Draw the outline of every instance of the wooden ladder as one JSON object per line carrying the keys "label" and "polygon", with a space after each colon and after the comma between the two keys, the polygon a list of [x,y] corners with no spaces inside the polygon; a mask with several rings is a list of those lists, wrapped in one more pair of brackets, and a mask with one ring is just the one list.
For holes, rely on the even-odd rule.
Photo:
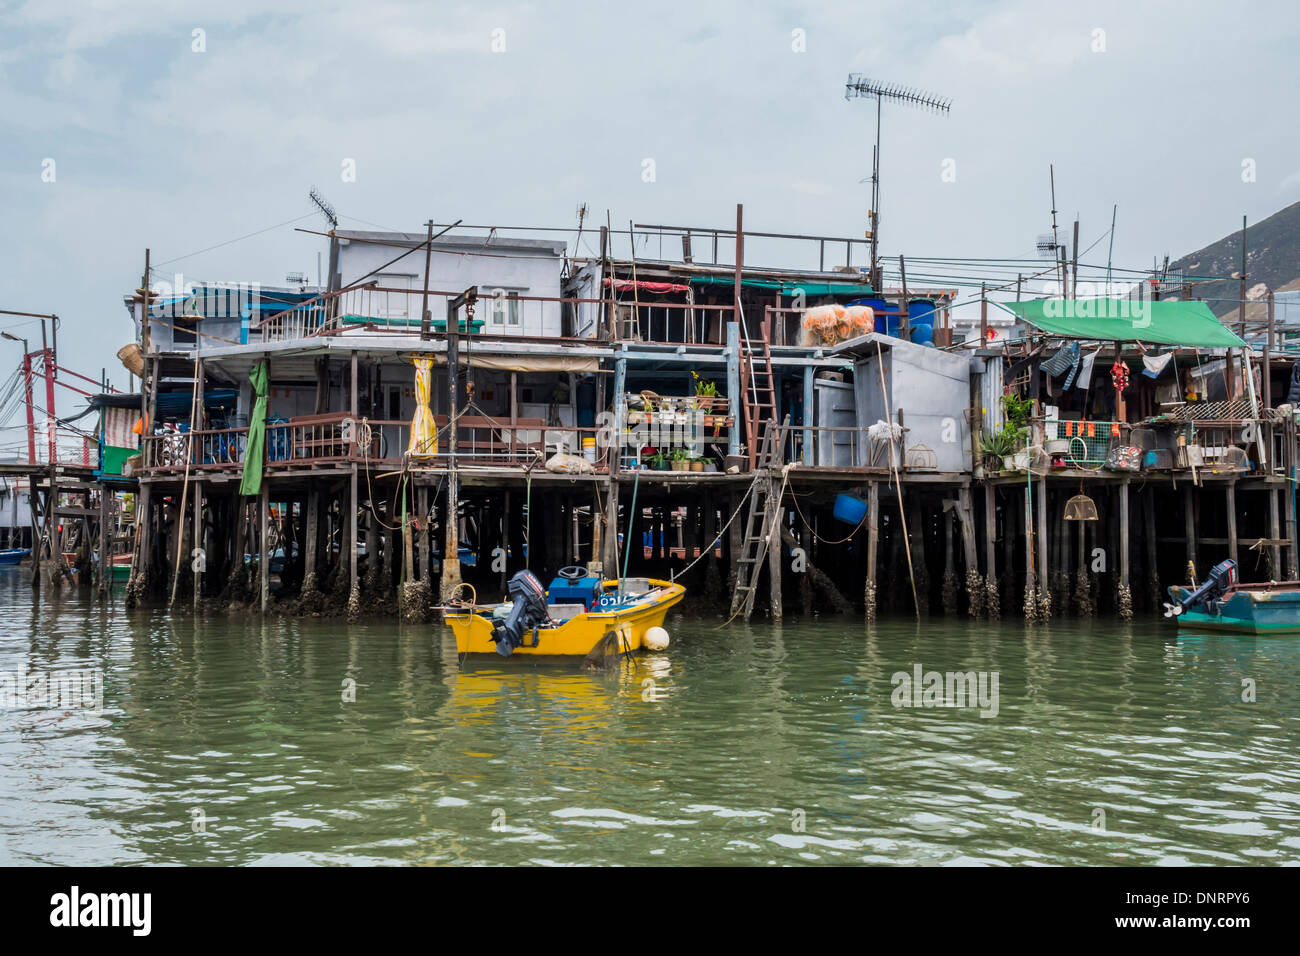
{"label": "wooden ladder", "polygon": [[766,316],[761,324],[761,335],[757,341],[749,338],[745,330],[743,315],[739,321],[740,339],[740,368],[747,446],[751,471],[756,470],[760,451],[759,447],[765,425],[776,423],[776,400],[770,350],[769,320]]}
{"label": "wooden ladder", "polygon": [[756,473],[744,526],[742,553],[738,560],[735,587],[731,603],[731,616],[742,612],[747,622],[752,614],[757,586],[763,562],[767,556],[769,542],[775,532],[780,501],[776,486],[776,474],[779,470],[784,428],[769,420],[763,433],[759,462],[761,470]]}

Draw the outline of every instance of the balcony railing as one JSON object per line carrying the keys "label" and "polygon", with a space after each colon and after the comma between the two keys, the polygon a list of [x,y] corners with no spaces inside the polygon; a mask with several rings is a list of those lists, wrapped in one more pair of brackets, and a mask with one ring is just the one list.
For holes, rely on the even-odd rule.
{"label": "balcony railing", "polygon": [[[409,444],[411,422],[355,418],[342,412],[268,422],[266,436],[266,467],[271,470],[356,462],[402,467]],[[598,471],[606,470],[605,456],[596,446],[600,428],[548,425],[544,419],[515,419],[463,414],[457,419],[455,460],[459,466],[526,468],[538,467],[559,448],[577,456],[594,455],[593,467]],[[242,471],[247,450],[248,428],[166,432],[144,437],[143,463],[146,471],[163,474],[191,471]],[[412,464],[444,468],[451,462],[450,431],[446,416],[435,416],[438,438],[438,453],[410,456]]]}

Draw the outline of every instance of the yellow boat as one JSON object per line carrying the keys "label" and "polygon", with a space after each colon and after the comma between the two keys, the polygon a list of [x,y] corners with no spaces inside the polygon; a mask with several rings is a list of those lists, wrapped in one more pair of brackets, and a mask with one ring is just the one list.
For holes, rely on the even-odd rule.
{"label": "yellow boat", "polygon": [[647,631],[662,627],[667,611],[685,597],[684,586],[670,581],[645,578],[620,581],[590,576],[581,568],[564,568],[546,592],[535,577],[525,570],[510,580],[509,591],[512,602],[491,606],[445,607],[444,618],[456,636],[458,653],[542,656],[585,656],[595,658],[636,652],[647,646]]}

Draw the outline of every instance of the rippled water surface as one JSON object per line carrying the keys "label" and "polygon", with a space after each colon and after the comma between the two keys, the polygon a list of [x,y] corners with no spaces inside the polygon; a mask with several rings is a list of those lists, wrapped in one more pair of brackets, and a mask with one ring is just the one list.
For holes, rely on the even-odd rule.
{"label": "rippled water surface", "polygon": [[[1177,635],[1162,622],[1080,624],[1071,621],[1028,630],[1014,623],[890,622],[869,628],[856,618],[719,627],[720,620],[670,616],[671,651],[600,674],[562,663],[458,662],[450,634],[439,626],[190,617],[126,611],[73,595],[34,601],[25,568],[0,572],[0,672],[96,668],[103,672],[102,712],[44,708],[0,711],[0,862],[240,864],[317,863],[1119,863],[1279,863],[1300,861],[1300,639]],[[891,676],[920,664],[925,670],[997,672],[999,713],[983,719],[975,709],[894,707]],[[1243,680],[1255,681],[1257,701],[1243,702]],[[345,681],[355,681],[355,702],[344,701]]]}

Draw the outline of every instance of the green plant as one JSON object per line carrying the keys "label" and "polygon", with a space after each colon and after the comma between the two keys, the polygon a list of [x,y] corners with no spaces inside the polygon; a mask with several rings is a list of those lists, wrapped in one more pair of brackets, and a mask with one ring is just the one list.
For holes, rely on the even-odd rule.
{"label": "green plant", "polygon": [[672,460],[677,461],[684,461],[691,460],[686,448],[680,447],[673,451],[672,456]]}
{"label": "green plant", "polygon": [[1028,429],[1024,426],[1015,426],[1008,420],[999,431],[985,433],[981,438],[980,449],[983,454],[994,457],[1001,458],[1016,454],[1022,447],[1028,435]]}
{"label": "green plant", "polygon": [[1002,396],[1001,403],[1004,415],[1008,423],[1018,428],[1027,427],[1033,414],[1034,403],[1033,399],[1021,399],[1013,393],[1007,393]]}
{"label": "green plant", "polygon": [[716,383],[710,380],[703,379],[696,371],[692,370],[691,374],[695,382],[695,392],[697,396],[713,397],[718,394]]}

